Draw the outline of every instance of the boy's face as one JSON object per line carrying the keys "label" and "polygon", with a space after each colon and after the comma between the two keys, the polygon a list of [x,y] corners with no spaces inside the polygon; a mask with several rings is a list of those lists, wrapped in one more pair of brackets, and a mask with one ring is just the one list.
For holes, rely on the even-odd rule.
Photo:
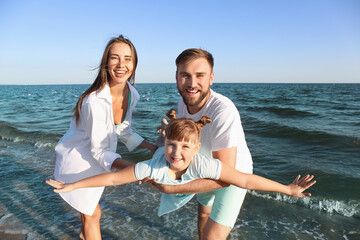
{"label": "boy's face", "polygon": [[170,169],[177,172],[186,170],[189,165],[191,162],[195,154],[199,151],[200,145],[200,143],[195,143],[183,141],[170,140],[165,138],[165,156],[167,160],[170,164]]}

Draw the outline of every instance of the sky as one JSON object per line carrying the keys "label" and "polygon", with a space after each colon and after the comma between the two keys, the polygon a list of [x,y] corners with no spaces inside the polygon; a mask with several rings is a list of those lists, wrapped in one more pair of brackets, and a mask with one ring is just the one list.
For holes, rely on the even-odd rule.
{"label": "sky", "polygon": [[111,38],[122,34],[130,39],[137,49],[139,60],[136,76],[136,83],[152,83],[175,82],[175,59],[186,48],[202,48],[212,53],[215,59],[215,82],[262,83],[360,83],[360,0],[235,0],[208,0],[204,1],[184,0],[179,1],[163,0],[134,0],[130,1],[114,0],[93,1],[51,0],[0,0],[0,84],[90,84],[94,81],[96,70],[106,45]]}

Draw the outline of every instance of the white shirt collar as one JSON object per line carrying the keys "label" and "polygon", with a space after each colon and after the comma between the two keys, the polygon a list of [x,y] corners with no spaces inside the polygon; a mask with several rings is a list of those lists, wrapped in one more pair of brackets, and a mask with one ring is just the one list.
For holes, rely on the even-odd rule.
{"label": "white shirt collar", "polygon": [[[104,87],[100,92],[98,90],[97,93],[96,92],[98,98],[103,98],[111,102],[112,101],[112,97],[111,95],[109,83],[106,83]],[[128,80],[127,82],[128,86],[130,91],[132,91],[132,87],[133,87],[129,82]]]}

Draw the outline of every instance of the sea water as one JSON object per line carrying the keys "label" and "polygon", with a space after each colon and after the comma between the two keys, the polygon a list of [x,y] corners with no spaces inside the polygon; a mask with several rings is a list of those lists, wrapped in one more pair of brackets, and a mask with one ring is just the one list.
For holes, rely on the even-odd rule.
{"label": "sea water", "polygon": [[[247,142],[254,161],[254,173],[288,185],[299,174],[314,174],[318,183],[309,190],[313,197],[300,199],[273,193],[249,191],[229,239],[360,239],[360,84],[222,84],[213,84],[213,90],[230,98],[239,110]],[[0,229],[27,234],[27,239],[77,239],[81,224],[78,213],[70,207],[44,183],[46,179],[52,178],[55,162],[54,146],[68,129],[73,109],[79,97],[90,85],[50,85],[46,86],[0,86]],[[197,239],[197,202],[193,200],[181,209],[161,217],[156,216],[160,193],[149,184],[131,183],[123,186],[107,187],[101,200],[102,214],[101,226],[103,239]],[[157,136],[156,128],[169,109],[176,108],[179,97],[175,84],[136,84],[141,98],[133,117],[133,128],[148,141],[154,142]],[[135,163],[152,157],[148,151],[139,149],[131,153],[119,142],[117,151],[126,159]]]}

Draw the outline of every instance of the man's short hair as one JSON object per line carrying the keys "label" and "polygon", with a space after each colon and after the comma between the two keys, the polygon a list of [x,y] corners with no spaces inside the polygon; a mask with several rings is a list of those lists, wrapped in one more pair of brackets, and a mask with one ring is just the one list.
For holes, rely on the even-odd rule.
{"label": "man's short hair", "polygon": [[191,48],[183,51],[176,59],[176,64],[177,68],[178,68],[180,64],[185,64],[199,58],[203,58],[206,59],[209,64],[211,68],[212,71],[213,69],[214,63],[214,59],[212,55],[212,54],[205,50],[197,48]]}

